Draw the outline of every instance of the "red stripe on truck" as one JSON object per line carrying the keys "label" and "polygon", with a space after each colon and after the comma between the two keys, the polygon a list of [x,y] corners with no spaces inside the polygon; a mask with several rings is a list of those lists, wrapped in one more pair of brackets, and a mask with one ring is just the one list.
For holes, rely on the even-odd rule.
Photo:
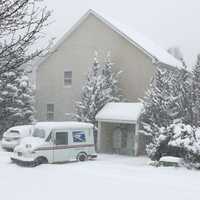
{"label": "red stripe on truck", "polygon": [[35,151],[50,150],[66,149],[72,148],[87,147],[94,147],[94,144],[83,144],[81,145],[62,145],[56,146],[46,147],[42,147],[35,150]]}

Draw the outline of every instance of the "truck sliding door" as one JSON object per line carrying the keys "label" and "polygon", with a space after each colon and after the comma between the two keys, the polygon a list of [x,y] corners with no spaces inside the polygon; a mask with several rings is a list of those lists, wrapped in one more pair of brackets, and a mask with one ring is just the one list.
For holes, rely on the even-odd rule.
{"label": "truck sliding door", "polygon": [[63,162],[69,160],[70,154],[68,150],[68,147],[69,135],[68,131],[63,130],[59,131],[61,130],[55,132],[55,137],[53,151],[53,158],[54,162]]}

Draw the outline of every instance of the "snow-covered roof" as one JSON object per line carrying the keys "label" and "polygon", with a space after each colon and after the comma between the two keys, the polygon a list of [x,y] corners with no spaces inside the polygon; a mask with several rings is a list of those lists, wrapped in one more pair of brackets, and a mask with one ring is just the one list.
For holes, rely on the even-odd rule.
{"label": "snow-covered roof", "polygon": [[18,126],[14,126],[8,129],[9,130],[16,130],[21,131],[22,129],[22,131],[27,129],[32,128],[32,125],[20,125]]}
{"label": "snow-covered roof", "polygon": [[[93,10],[90,9],[85,15],[81,17],[79,21],[66,33],[64,35],[56,44],[52,50],[53,51],[57,49],[79,26],[80,24],[86,20],[88,16],[92,15],[96,17],[111,28],[111,29],[119,34],[151,58],[153,62],[156,61],[161,62],[159,63],[165,64],[169,66],[180,68],[182,68],[182,63],[170,54],[164,49],[157,45],[152,41],[148,39],[141,34],[131,28],[117,22],[111,18],[99,14]],[[39,65],[43,62],[46,58],[43,58],[39,63]]]}
{"label": "snow-covered roof", "polygon": [[[16,137],[17,134],[20,134],[20,136],[26,136],[30,134],[32,130],[33,125],[32,127],[32,125],[22,125],[20,126],[15,126],[8,129],[4,134],[5,137]],[[16,134],[16,132],[15,132],[14,131],[20,132]]]}
{"label": "snow-covered roof", "polygon": [[128,26],[127,27],[124,23],[122,24],[107,16],[101,15],[92,10],[89,10],[87,14],[87,15],[92,14],[108,25],[115,31],[125,38],[135,46],[137,47],[145,53],[153,58],[158,61],[164,64],[175,67],[180,68],[182,68],[182,64],[180,61],[170,54],[164,49],[149,39],[145,37],[140,33],[136,31]]}
{"label": "snow-covered roof", "polygon": [[142,111],[143,107],[142,103],[140,103],[136,102],[138,103],[109,103],[105,105],[102,109],[96,116],[96,120],[105,122],[109,122],[128,123],[136,123]]}
{"label": "snow-covered roof", "polygon": [[34,125],[37,127],[50,129],[55,128],[93,128],[93,125],[89,123],[80,122],[72,121],[67,121],[65,122],[38,122]]}
{"label": "snow-covered roof", "polygon": [[160,158],[160,161],[163,162],[177,163],[180,164],[182,160],[183,159],[179,157],[169,156],[164,156]]}

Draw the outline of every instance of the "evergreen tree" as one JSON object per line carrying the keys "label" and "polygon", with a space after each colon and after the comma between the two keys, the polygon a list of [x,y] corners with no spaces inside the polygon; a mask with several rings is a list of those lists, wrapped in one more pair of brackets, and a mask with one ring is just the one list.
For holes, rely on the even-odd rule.
{"label": "evergreen tree", "polygon": [[200,125],[200,55],[198,55],[197,58],[197,62],[192,72],[192,92],[191,96],[192,102],[192,125],[196,126],[196,127]]}
{"label": "evergreen tree", "polygon": [[118,84],[120,76],[120,73],[121,75],[122,71],[120,71],[116,73],[113,72],[113,69],[114,63],[111,62],[111,59],[109,54],[108,54],[105,62],[101,67],[101,80],[102,78],[100,95],[99,101],[100,107],[102,107],[108,102],[117,102],[121,100],[122,100],[122,96],[120,94],[120,90]]}
{"label": "evergreen tree", "polygon": [[151,126],[147,129],[154,131],[154,127],[164,127],[168,126],[175,120],[180,120],[186,123],[191,123],[191,82],[190,73],[183,69],[181,70],[176,70],[170,71],[165,69],[157,68],[154,78],[146,95],[143,100],[145,111],[142,117],[142,121],[144,122],[145,126]]}
{"label": "evergreen tree", "polygon": [[118,85],[120,71],[119,73],[115,73],[111,70],[113,65],[110,61],[110,57],[109,59],[108,57],[105,63],[101,65],[98,61],[96,55],[94,61],[93,65],[89,68],[89,70],[86,81],[85,82],[82,89],[80,101],[76,102],[76,112],[75,116],[78,121],[81,121],[93,123],[95,126],[96,122],[95,117],[98,112],[103,108],[103,106],[109,102],[115,102],[120,100],[119,90]]}
{"label": "evergreen tree", "polygon": [[168,124],[171,122],[170,117],[167,112],[169,107],[170,101],[170,92],[171,94],[170,86],[169,82],[172,77],[172,73],[171,73],[167,70],[159,68],[157,68],[154,78],[151,83],[149,88],[143,100],[145,111],[143,118],[144,122],[151,125],[155,124],[160,127]]}
{"label": "evergreen tree", "polygon": [[76,110],[76,117],[78,121],[91,122],[93,122],[94,124],[95,118],[95,112],[96,114],[98,110],[97,107],[97,99],[99,98],[98,95],[100,92],[100,84],[102,80],[101,81],[100,74],[100,65],[96,57],[93,64],[89,69],[86,80],[82,88],[81,97],[80,101],[76,102],[75,106]]}
{"label": "evergreen tree", "polygon": [[0,133],[13,126],[17,125],[30,124],[34,119],[33,114],[34,116],[33,97],[33,90],[28,77],[26,73],[23,69],[18,69],[14,71],[2,73],[0,76]]}
{"label": "evergreen tree", "polygon": [[6,129],[12,126],[20,124],[27,124],[33,121],[33,91],[28,79],[27,73],[25,71],[25,67],[27,63],[37,57],[45,54],[49,46],[42,48],[37,48],[37,43],[44,35],[44,29],[47,25],[47,21],[51,14],[45,7],[40,6],[41,1],[33,0],[5,0],[0,2],[0,72],[0,134]]}

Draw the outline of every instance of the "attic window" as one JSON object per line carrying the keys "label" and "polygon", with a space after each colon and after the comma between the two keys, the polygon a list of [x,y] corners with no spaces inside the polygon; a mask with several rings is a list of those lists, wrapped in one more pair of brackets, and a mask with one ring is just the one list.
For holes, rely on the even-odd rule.
{"label": "attic window", "polygon": [[71,86],[72,84],[72,71],[64,71],[64,86]]}

